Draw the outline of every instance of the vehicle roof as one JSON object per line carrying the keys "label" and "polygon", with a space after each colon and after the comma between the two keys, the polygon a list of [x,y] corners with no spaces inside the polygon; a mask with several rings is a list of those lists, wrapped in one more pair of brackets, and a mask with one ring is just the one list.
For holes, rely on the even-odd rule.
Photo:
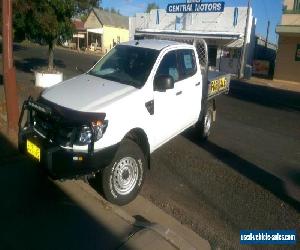
{"label": "vehicle roof", "polygon": [[173,41],[165,40],[158,40],[150,39],[146,39],[144,40],[134,40],[127,42],[121,44],[121,45],[134,46],[143,48],[147,48],[156,50],[160,50],[159,51],[167,47],[175,45],[186,45],[188,44]]}

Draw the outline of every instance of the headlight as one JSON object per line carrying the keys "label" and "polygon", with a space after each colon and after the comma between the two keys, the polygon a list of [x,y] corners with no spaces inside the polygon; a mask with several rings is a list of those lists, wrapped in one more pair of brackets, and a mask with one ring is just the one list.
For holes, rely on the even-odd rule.
{"label": "headlight", "polygon": [[107,121],[101,122],[103,121],[92,122],[92,131],[90,126],[83,126],[80,132],[78,140],[78,144],[83,146],[84,145],[90,144],[92,141],[92,137],[94,141],[97,141],[101,139],[107,127],[108,123]]}

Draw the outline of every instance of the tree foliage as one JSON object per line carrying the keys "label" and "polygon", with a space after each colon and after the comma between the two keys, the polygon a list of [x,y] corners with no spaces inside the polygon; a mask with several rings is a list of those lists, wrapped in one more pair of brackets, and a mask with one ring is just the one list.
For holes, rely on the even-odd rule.
{"label": "tree foliage", "polygon": [[37,40],[42,40],[45,42],[49,43],[61,36],[69,37],[72,33],[73,29],[73,25],[71,19],[74,14],[74,9],[75,5],[73,0],[53,0],[49,1],[31,0],[16,0],[14,3],[14,27],[17,32],[23,32],[31,38]]}
{"label": "tree foliage", "polygon": [[94,7],[100,7],[100,6],[102,2],[101,0],[77,0],[75,1],[76,7],[76,11],[78,15],[87,15],[90,9]]}
{"label": "tree foliage", "polygon": [[153,9],[159,9],[159,7],[156,3],[152,2],[154,3],[148,3],[146,10],[146,13],[151,13],[149,12]]}
{"label": "tree foliage", "polygon": [[0,32],[2,35],[2,0],[0,0]]}
{"label": "tree foliage", "polygon": [[103,9],[108,12],[115,13],[113,14],[123,15],[121,14],[119,9],[115,9],[114,7],[110,8],[111,9],[107,8]]}
{"label": "tree foliage", "polygon": [[48,67],[51,71],[53,68],[53,48],[58,38],[69,38],[73,33],[74,28],[71,19],[75,12],[75,0],[42,0],[44,1],[36,0],[14,0],[14,30],[17,37],[28,38],[38,42],[48,44],[49,48],[49,60]]}

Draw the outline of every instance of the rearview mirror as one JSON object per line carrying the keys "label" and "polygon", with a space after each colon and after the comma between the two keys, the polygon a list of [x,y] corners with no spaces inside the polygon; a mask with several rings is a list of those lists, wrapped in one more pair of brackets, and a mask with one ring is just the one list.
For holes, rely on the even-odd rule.
{"label": "rearview mirror", "polygon": [[168,89],[173,89],[174,87],[174,81],[173,77],[172,77],[168,75],[158,75],[160,76],[156,76],[154,82],[154,89],[155,91],[164,92]]}

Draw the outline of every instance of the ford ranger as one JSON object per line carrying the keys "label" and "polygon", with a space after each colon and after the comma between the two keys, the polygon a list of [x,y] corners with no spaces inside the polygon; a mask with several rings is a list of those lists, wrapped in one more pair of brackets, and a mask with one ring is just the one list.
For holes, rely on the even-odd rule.
{"label": "ford ranger", "polygon": [[87,72],[43,91],[37,101],[30,98],[24,102],[19,123],[19,149],[41,164],[53,179],[70,179],[82,177],[97,177],[104,197],[112,203],[123,205],[133,200],[137,195],[143,184],[146,172],[150,163],[150,154],[174,137],[186,129],[193,126],[197,129],[199,136],[204,139],[208,137],[216,113],[215,97],[221,93],[228,92],[230,80],[227,75],[214,74],[210,77],[207,71],[207,47],[204,41],[199,41],[191,45],[172,41],[154,40],[137,40],[117,45],[99,61]]}

